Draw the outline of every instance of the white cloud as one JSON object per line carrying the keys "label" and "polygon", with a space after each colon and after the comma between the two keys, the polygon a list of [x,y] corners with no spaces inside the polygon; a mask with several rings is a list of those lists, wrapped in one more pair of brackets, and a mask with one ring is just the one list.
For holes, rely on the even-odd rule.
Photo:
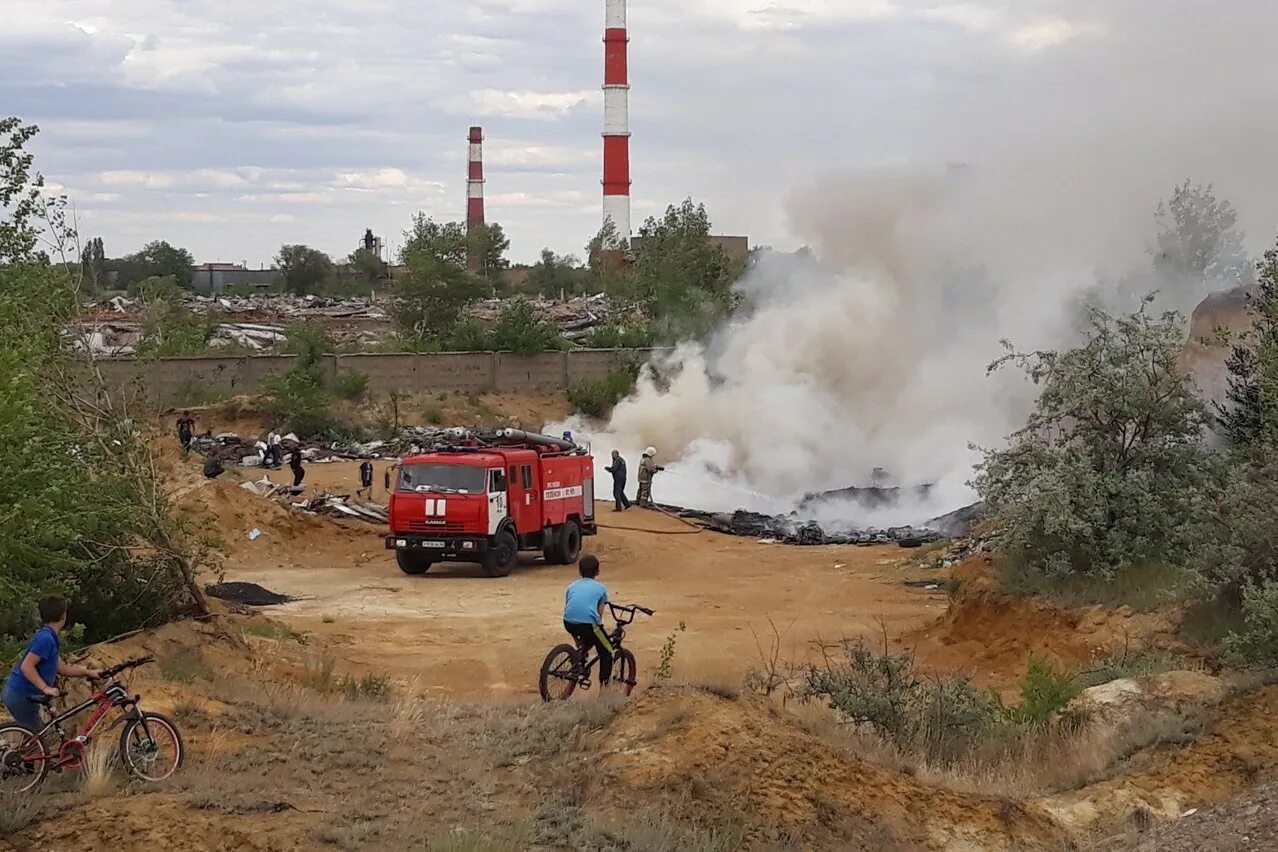
{"label": "white cloud", "polygon": [[562,92],[545,92],[517,90],[481,89],[470,93],[462,102],[450,101],[453,112],[468,113],[488,117],[527,118],[549,120],[562,117],[581,107],[601,103],[602,95],[598,90],[586,90]]}
{"label": "white cloud", "polygon": [[1075,22],[1059,19],[1053,19],[1033,23],[1013,29],[1006,34],[1006,41],[1015,48],[1028,52],[1036,52],[1056,47],[1081,38],[1105,36],[1106,32],[1105,26],[1095,23]]}

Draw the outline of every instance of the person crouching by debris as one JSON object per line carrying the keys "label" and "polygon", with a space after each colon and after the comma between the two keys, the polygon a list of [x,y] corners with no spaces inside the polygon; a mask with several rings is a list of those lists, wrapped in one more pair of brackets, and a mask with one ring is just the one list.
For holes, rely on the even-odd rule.
{"label": "person crouching by debris", "polygon": [[612,454],[612,464],[604,469],[613,477],[613,493],[615,504],[615,511],[624,511],[632,506],[625,493],[627,477],[627,470],[625,460],[621,456],[618,450],[613,449]]}
{"label": "person crouching by debris", "polygon": [[359,470],[361,488],[357,490],[357,494],[363,493],[367,499],[372,499],[372,490],[374,469],[371,461],[366,460],[361,463]]}
{"label": "person crouching by debris", "polygon": [[300,488],[305,477],[305,470],[303,466],[301,448],[297,446],[290,455],[289,465],[294,477],[293,488]]}
{"label": "person crouching by debris", "polygon": [[639,468],[638,478],[639,484],[637,499],[637,504],[642,507],[652,508],[654,504],[652,498],[652,480],[656,472],[664,471],[664,467],[657,465],[655,461],[656,448],[648,447],[644,452]]}
{"label": "person crouching by debris", "polygon": [[217,450],[213,448],[205,457],[203,468],[203,475],[209,479],[215,479],[225,472],[225,468]]}

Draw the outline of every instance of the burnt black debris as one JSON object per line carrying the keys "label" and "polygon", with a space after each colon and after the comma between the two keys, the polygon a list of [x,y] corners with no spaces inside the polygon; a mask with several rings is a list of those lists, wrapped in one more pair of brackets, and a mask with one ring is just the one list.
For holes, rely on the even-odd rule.
{"label": "burnt black debris", "polygon": [[239,582],[225,582],[206,586],[205,591],[208,595],[223,600],[249,606],[270,606],[284,604],[297,599],[292,597],[273,592],[255,583]]}
{"label": "burnt black debris", "polygon": [[907,526],[890,528],[883,530],[874,528],[855,530],[826,531],[815,521],[799,518],[797,513],[787,516],[773,516],[742,510],[731,513],[713,513],[673,506],[662,506],[665,510],[681,517],[701,523],[707,528],[725,534],[800,546],[835,545],[867,545],[896,543],[904,547],[913,547],[942,538],[936,531]]}
{"label": "burnt black debris", "polygon": [[921,501],[929,496],[933,487],[931,483],[910,488],[873,486],[867,487],[854,486],[809,494],[805,496],[798,506],[798,512],[809,512],[828,505],[851,503],[868,510],[891,508],[899,505],[903,497]]}

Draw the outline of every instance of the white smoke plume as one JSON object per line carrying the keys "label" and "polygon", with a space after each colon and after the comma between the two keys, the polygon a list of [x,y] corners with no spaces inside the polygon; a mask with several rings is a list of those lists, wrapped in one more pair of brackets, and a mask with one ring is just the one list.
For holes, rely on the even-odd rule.
{"label": "white smoke plume", "polygon": [[1267,47],[1255,27],[1278,22],[1277,4],[1239,2],[1236,9],[1172,0],[1166,3],[1090,2],[1048,4],[1087,12],[1092,37],[1021,66],[1022,75],[971,95],[945,112],[917,156],[953,166],[899,166],[815,177],[788,204],[790,225],[816,256],[765,255],[738,286],[748,305],[704,345],[686,344],[656,366],[663,382],[646,373],[633,397],[619,404],[605,429],[584,427],[604,465],[610,448],[622,449],[634,468],[640,448],[653,444],[669,470],[657,480],[657,499],[713,510],[789,511],[804,493],[869,483],[873,469],[883,467],[898,485],[937,484],[929,500],[871,514],[852,506],[825,510],[825,519],[860,525],[917,522],[970,502],[971,444],[994,445],[1024,420],[1034,390],[1014,374],[985,375],[1004,337],[1026,349],[1068,344],[1079,300],[1101,280],[1148,267],[1156,204],[1184,179],[1214,183],[1218,195],[1235,202],[1252,251],[1272,241],[1278,218],[1278,111],[1256,107],[1276,93]]}

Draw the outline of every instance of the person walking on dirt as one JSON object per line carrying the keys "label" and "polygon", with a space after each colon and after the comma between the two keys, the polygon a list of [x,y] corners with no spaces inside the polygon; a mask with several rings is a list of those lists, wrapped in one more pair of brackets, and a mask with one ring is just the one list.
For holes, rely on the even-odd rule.
{"label": "person walking on dirt", "polygon": [[195,420],[190,416],[189,412],[185,412],[177,421],[177,431],[181,447],[184,455],[188,453],[191,447],[194,434]]}
{"label": "person walking on dirt", "polygon": [[294,476],[293,485],[295,489],[300,487],[305,477],[305,470],[303,466],[301,448],[297,446],[290,455],[289,466]]}
{"label": "person walking on dirt", "polygon": [[657,465],[655,461],[656,448],[648,447],[644,452],[641,461],[638,474],[639,488],[636,502],[640,507],[653,508],[652,491],[652,481],[656,472],[664,471],[664,467]]}
{"label": "person walking on dirt", "polygon": [[371,461],[365,460],[360,465],[359,471],[361,486],[357,493],[365,492],[368,499],[372,499],[372,490],[374,469]]}
{"label": "person walking on dirt", "polygon": [[4,685],[2,701],[15,721],[34,732],[42,727],[38,704],[30,699],[42,696],[58,697],[61,693],[54,685],[56,676],[98,678],[102,675],[99,670],[63,663],[60,659],[60,634],[67,624],[67,604],[63,598],[51,597],[40,600],[38,607],[43,626],[38,630],[11,671]]}
{"label": "person walking on dirt", "polygon": [[598,653],[601,689],[608,686],[612,675],[614,650],[603,626],[603,614],[605,605],[609,602],[608,590],[597,578],[600,572],[600,562],[594,555],[585,555],[578,563],[580,578],[569,585],[566,591],[563,618],[564,628],[576,641],[579,646],[595,648]]}
{"label": "person walking on dirt", "polygon": [[614,511],[620,512],[630,508],[631,504],[625,493],[627,478],[627,470],[625,461],[621,456],[618,450],[613,449],[612,454],[612,464],[604,469],[612,475],[613,481],[613,493],[615,505]]}

